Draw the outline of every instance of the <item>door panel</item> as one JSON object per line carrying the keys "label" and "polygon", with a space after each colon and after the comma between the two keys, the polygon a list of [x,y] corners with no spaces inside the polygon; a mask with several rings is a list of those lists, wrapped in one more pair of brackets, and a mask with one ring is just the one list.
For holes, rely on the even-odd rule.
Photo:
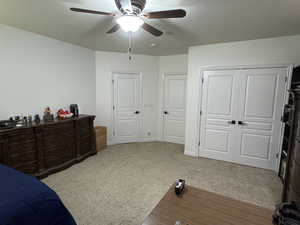
{"label": "door panel", "polygon": [[164,96],[163,119],[163,137],[164,141],[183,144],[184,143],[185,125],[185,117],[186,95],[186,75],[165,75],[164,80]]}
{"label": "door panel", "polygon": [[171,75],[165,77],[166,88],[165,93],[165,107],[171,109],[177,109],[181,110],[185,107],[186,89],[186,77],[184,76],[175,76]]}
{"label": "door panel", "polygon": [[216,75],[212,75],[208,77],[208,83],[207,108],[207,112],[210,116],[211,114],[223,116],[228,116],[232,115],[232,105],[233,97],[232,93],[233,87],[234,82],[233,81],[234,77],[230,74],[231,75],[222,75],[220,76]]}
{"label": "door panel", "polygon": [[138,81],[135,75],[129,77],[128,75],[125,77],[117,77],[116,84],[117,92],[116,104],[120,110],[121,108],[122,110],[135,108],[139,103],[138,88]]}
{"label": "door panel", "polygon": [[199,155],[205,157],[228,161],[232,161],[232,151],[235,145],[233,138],[235,134],[234,125],[231,121],[234,120],[236,113],[235,103],[237,98],[235,91],[237,83],[236,81],[237,71],[229,71],[207,71],[204,73],[203,94],[202,108],[200,144]]}
{"label": "door panel", "polygon": [[207,149],[207,150],[221,152],[229,152],[229,149],[231,140],[231,136],[230,132],[217,130],[208,130],[207,128],[205,136],[205,143],[204,143]]}
{"label": "door panel", "polygon": [[128,137],[137,136],[136,130],[137,132],[138,128],[138,124],[136,120],[136,118],[128,119],[130,118],[119,118],[119,121],[116,128],[119,139],[120,137],[124,138]]}
{"label": "door panel", "polygon": [[245,102],[244,117],[253,118],[267,118],[272,119],[274,112],[274,104],[276,93],[277,76],[271,73],[262,74],[256,73],[258,74],[250,74],[246,75],[246,90]]}
{"label": "door panel", "polygon": [[241,156],[250,157],[256,159],[270,160],[270,147],[271,137],[266,135],[260,135],[249,133],[243,133],[242,136],[241,155]]}
{"label": "door panel", "polygon": [[251,69],[249,70],[244,70],[240,77],[241,81],[240,90],[241,94],[239,102],[239,105],[241,105],[238,117],[244,124],[237,127],[237,128],[241,149],[240,153],[235,155],[235,161],[244,164],[269,169],[275,169],[276,163],[276,155],[279,150],[279,144],[281,123],[280,120],[283,105],[285,88],[285,81],[286,69]]}
{"label": "door panel", "polygon": [[184,121],[182,120],[176,119],[178,118],[172,119],[172,118],[165,121],[165,129],[166,133],[170,139],[170,137],[181,139],[184,135],[185,130]]}
{"label": "door panel", "polygon": [[113,74],[114,84],[114,133],[113,138],[114,142],[119,143],[133,142],[138,141],[140,134],[140,98],[141,94],[140,85],[140,79],[141,79],[139,74]]}

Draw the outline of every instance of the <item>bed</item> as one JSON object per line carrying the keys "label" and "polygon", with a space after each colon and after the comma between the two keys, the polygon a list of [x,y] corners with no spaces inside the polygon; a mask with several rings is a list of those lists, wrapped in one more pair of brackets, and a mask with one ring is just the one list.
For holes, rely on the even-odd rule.
{"label": "bed", "polygon": [[24,174],[13,169],[7,167],[0,164],[0,224],[3,225],[77,225],[70,212],[66,208],[56,193],[46,185],[35,178]]}

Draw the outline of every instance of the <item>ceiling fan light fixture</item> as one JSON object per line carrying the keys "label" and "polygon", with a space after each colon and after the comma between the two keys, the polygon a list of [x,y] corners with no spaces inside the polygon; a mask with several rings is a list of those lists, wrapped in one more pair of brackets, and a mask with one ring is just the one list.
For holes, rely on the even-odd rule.
{"label": "ceiling fan light fixture", "polygon": [[126,15],[119,17],[117,20],[117,22],[125,32],[136,32],[144,23],[143,19],[138,16],[132,15]]}

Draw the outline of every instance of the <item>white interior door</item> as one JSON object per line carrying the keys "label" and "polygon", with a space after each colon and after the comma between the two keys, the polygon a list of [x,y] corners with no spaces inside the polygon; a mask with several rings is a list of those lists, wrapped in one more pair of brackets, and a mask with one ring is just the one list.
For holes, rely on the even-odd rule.
{"label": "white interior door", "polygon": [[199,156],[221,160],[232,161],[233,150],[236,148],[235,135],[236,137],[235,122],[237,113],[237,109],[236,105],[237,101],[238,93],[236,93],[238,71],[230,70],[224,71],[210,71],[204,72],[203,94],[201,124],[200,143]]}
{"label": "white interior door", "polygon": [[199,154],[200,156],[268,169],[275,169],[276,165],[276,155],[279,151],[279,144],[281,125],[280,118],[282,111],[284,99],[286,69],[259,69],[212,71],[204,72],[203,94]]}
{"label": "white interior door", "polygon": [[184,144],[185,128],[185,118],[186,96],[186,75],[164,75],[164,95],[163,118],[163,137],[164,141],[176,143]]}
{"label": "white interior door", "polygon": [[141,79],[140,74],[114,74],[113,77],[114,106],[113,105],[114,115],[114,122],[113,141],[116,143],[123,143],[134,142],[138,141],[140,136],[141,106]]}
{"label": "white interior door", "polygon": [[282,114],[283,102],[284,102],[286,69],[251,69],[242,71],[240,78],[240,94],[238,120],[241,124],[237,126],[239,140],[238,138],[239,150],[235,156],[234,161],[242,164],[275,170],[277,160],[276,155],[279,151],[279,149],[281,126],[280,118]]}

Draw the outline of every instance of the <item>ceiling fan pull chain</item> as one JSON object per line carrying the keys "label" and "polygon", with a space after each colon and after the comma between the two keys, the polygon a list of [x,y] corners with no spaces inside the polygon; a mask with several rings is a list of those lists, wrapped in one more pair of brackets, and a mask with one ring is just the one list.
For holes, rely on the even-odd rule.
{"label": "ceiling fan pull chain", "polygon": [[132,50],[132,32],[129,32],[129,46],[128,50],[129,60],[133,59],[132,58],[132,54],[131,56]]}

